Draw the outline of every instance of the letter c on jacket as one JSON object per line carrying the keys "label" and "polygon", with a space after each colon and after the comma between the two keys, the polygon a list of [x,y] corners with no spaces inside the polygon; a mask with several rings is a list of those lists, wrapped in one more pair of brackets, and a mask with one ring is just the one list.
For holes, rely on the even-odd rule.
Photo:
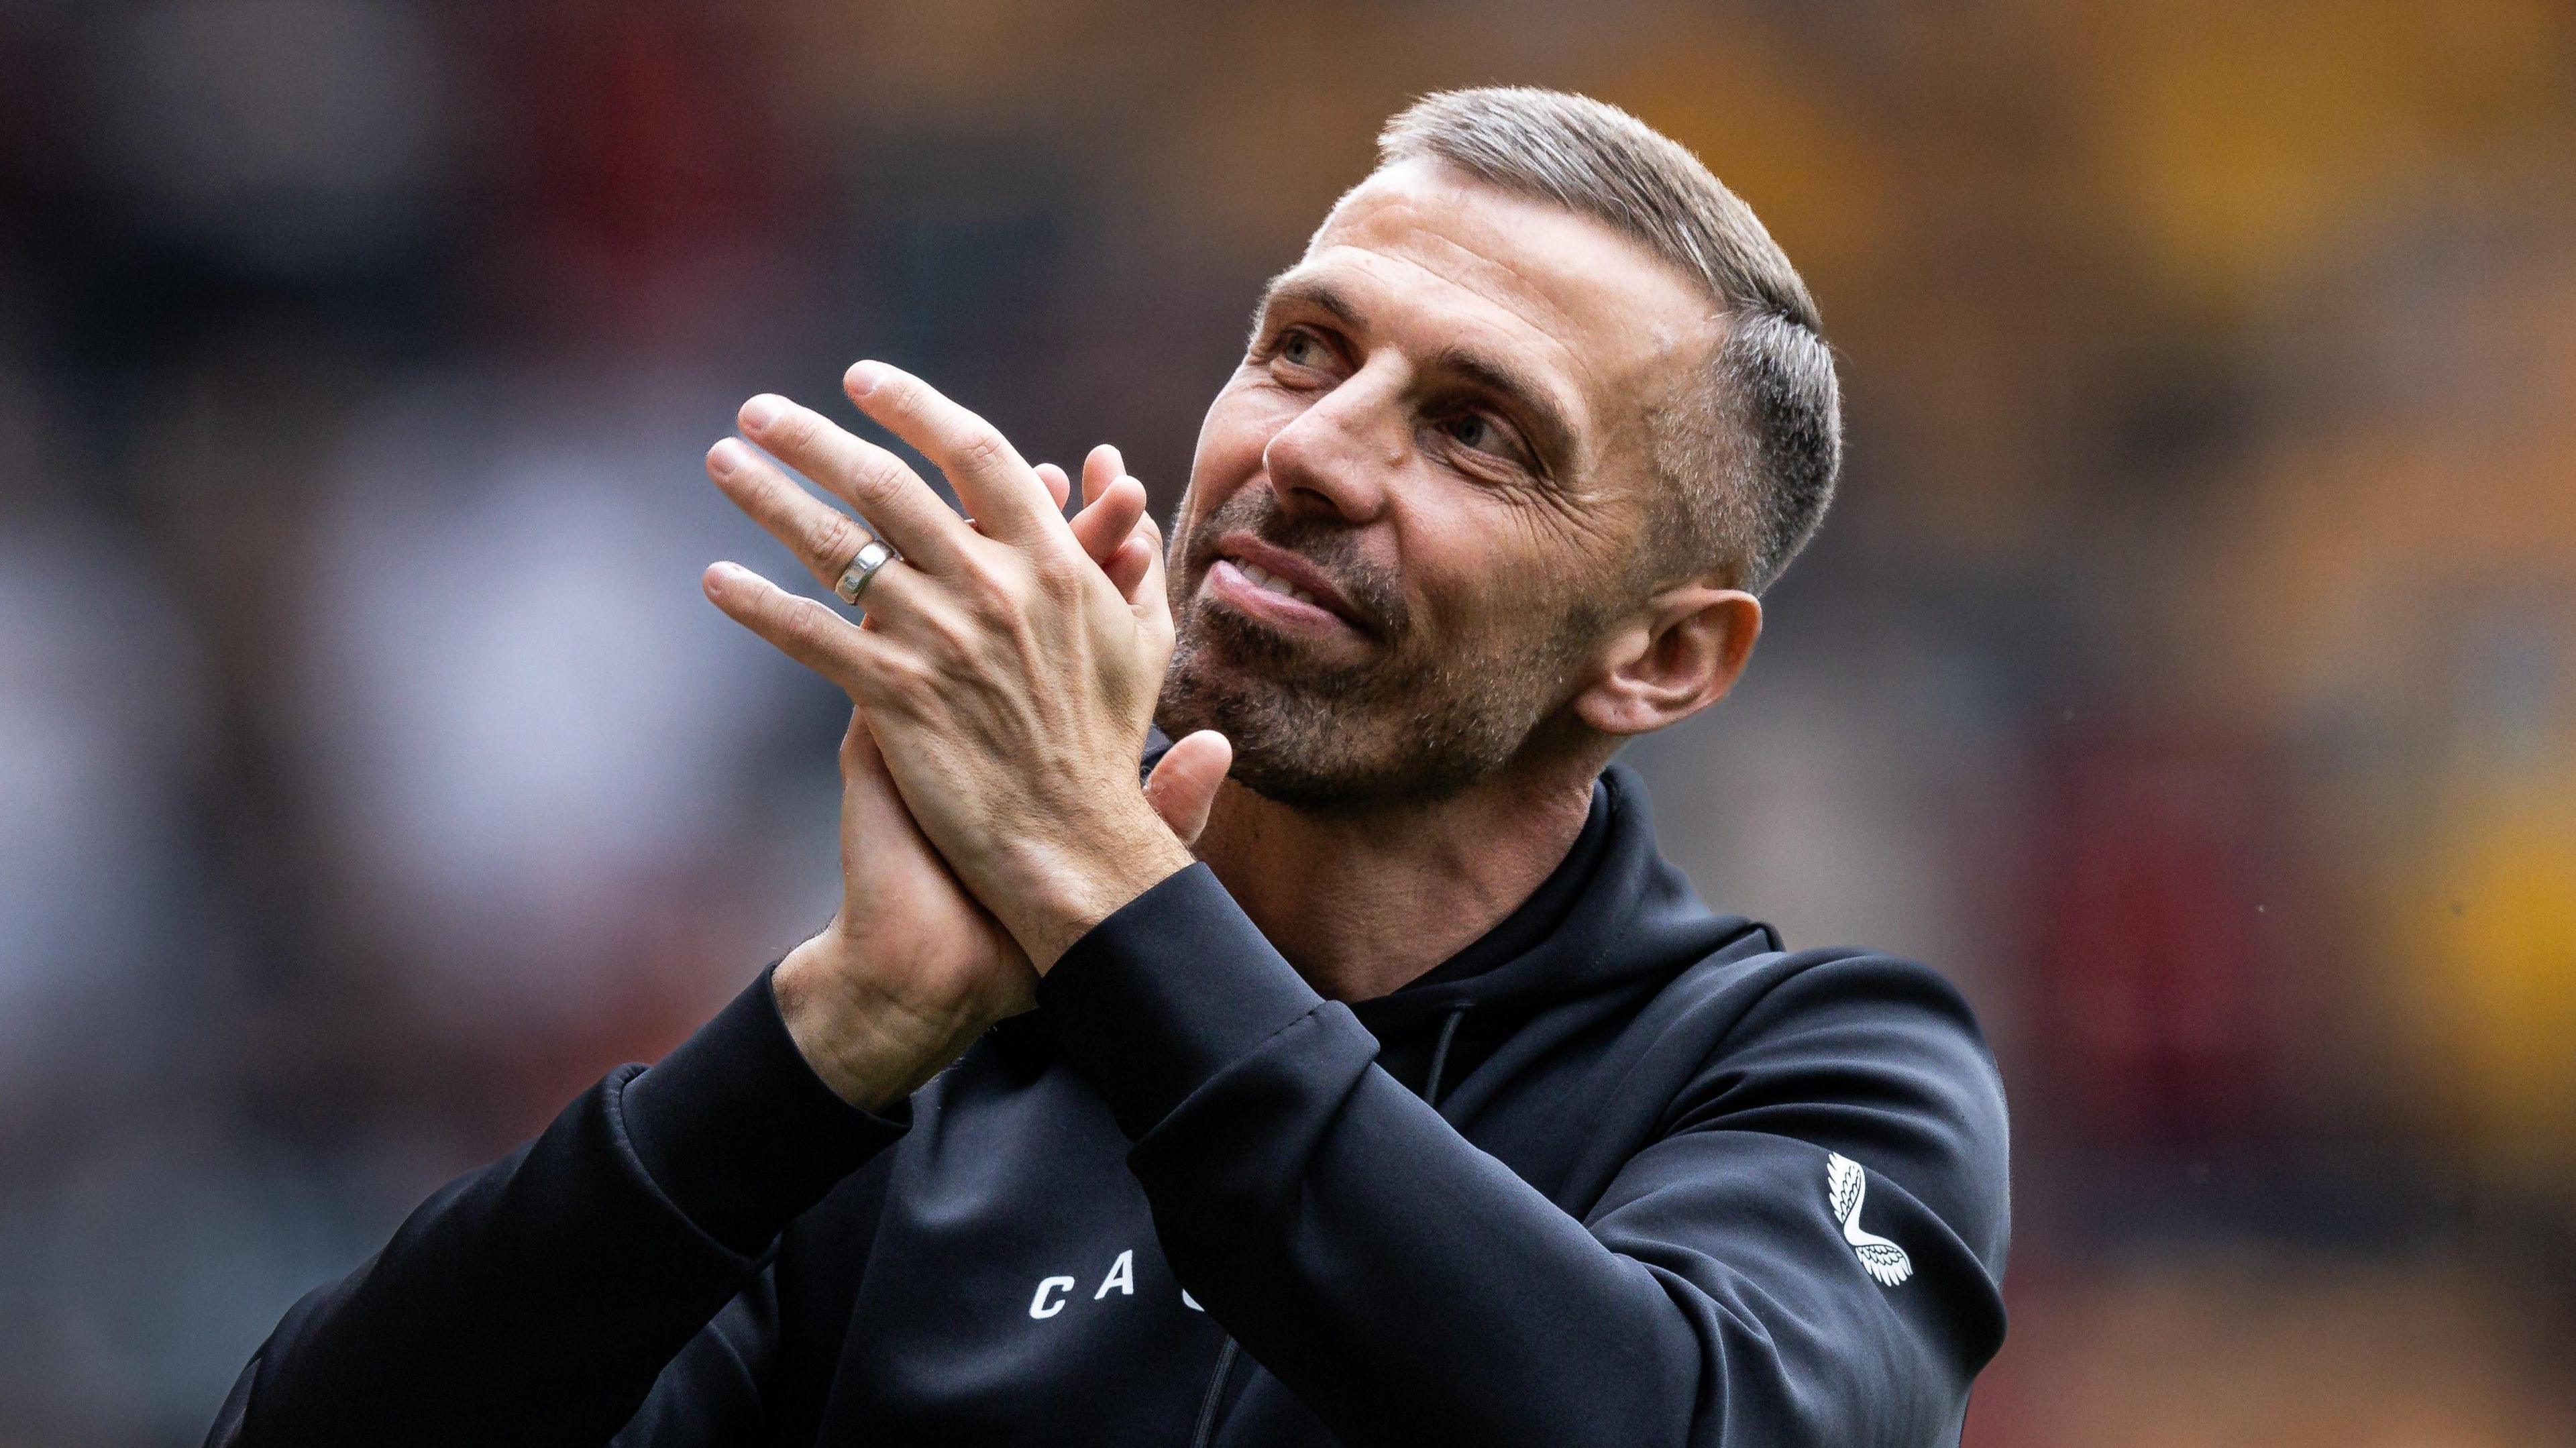
{"label": "letter c on jacket", "polygon": [[1045,1319],[1058,1314],[1064,1309],[1065,1300],[1061,1295],[1050,1301],[1051,1294],[1068,1293],[1076,1285],[1074,1278],[1062,1276],[1050,1276],[1040,1281],[1032,1300],[1028,1314],[1034,1319]]}

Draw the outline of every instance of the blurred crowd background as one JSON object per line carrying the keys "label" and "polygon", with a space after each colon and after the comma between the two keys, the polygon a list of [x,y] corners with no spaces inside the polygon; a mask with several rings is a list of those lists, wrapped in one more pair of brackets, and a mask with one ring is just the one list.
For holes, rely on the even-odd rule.
{"label": "blurred crowd background", "polygon": [[2017,1138],[2011,1341],[1978,1390],[1970,1446],[2576,1444],[2576,104],[2576,11],[2540,0],[1405,3],[713,0],[0,0],[0,1448],[190,1444],[284,1306],[361,1259],[434,1185],[507,1149],[612,1064],[656,1056],[831,910],[840,698],[713,612],[695,580],[717,556],[802,580],[703,480],[699,455],[759,389],[834,405],[840,368],[863,354],[905,362],[1055,460],[1114,439],[1168,509],[1260,282],[1368,165],[1375,124],[1423,89],[1508,79],[1617,101],[1694,147],[1760,211],[1814,285],[1846,369],[1850,459],[1836,516],[1770,600],[1771,627],[1745,686],[1697,723],[1636,745],[1668,847],[1715,904],[1778,922],[1794,944],[1867,943],[1932,961],[1976,1001],[2011,1083]]}

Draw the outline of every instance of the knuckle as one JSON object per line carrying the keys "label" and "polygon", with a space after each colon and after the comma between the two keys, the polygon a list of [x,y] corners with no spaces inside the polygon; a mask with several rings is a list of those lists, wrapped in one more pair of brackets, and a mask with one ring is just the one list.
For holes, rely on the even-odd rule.
{"label": "knuckle", "polygon": [[853,494],[867,502],[880,502],[894,497],[904,470],[899,460],[881,450],[874,450],[858,460],[850,470],[849,481]]}
{"label": "knuckle", "polygon": [[1015,570],[980,565],[967,576],[965,589],[969,602],[980,617],[990,620],[1007,617],[1019,610],[1022,595]]}
{"label": "knuckle", "polygon": [[969,431],[954,451],[959,464],[972,469],[979,469],[997,463],[1007,455],[1009,446],[998,430],[979,418],[970,418],[967,423]]}
{"label": "knuckle", "polygon": [[943,610],[924,617],[924,639],[928,650],[950,661],[960,660],[968,656],[972,649],[975,631],[969,622]]}
{"label": "knuckle", "polygon": [[857,551],[863,541],[855,524],[845,515],[833,510],[827,510],[807,525],[805,541],[807,551],[816,561],[836,567]]}
{"label": "knuckle", "polygon": [[893,695],[908,700],[918,700],[933,679],[934,673],[927,660],[912,651],[891,652],[879,662],[872,672],[877,676],[881,688]]}
{"label": "knuckle", "polygon": [[[1042,595],[1051,598],[1059,598],[1078,591],[1083,577],[1074,558],[1059,550],[1050,548],[1039,551],[1032,557],[1028,566],[1031,581]],[[1085,554],[1080,559],[1081,568],[1096,567]]]}
{"label": "knuckle", "polygon": [[782,630],[792,639],[809,647],[819,646],[825,638],[828,615],[821,605],[810,599],[795,595],[788,604],[780,620]]}

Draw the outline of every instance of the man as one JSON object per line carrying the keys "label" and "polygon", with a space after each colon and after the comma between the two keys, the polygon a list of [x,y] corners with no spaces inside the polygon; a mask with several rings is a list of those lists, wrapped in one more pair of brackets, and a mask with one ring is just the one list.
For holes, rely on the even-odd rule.
{"label": "man", "polygon": [[[1068,522],[1069,482],[912,377],[871,362],[850,370],[852,399],[944,470],[971,525],[893,457],[779,397],[745,404],[744,433],[855,509],[864,528],[731,439],[708,455],[717,484],[867,615],[864,624],[721,563],[704,580],[717,606],[848,691],[841,911],[661,1065],[613,1072],[520,1153],[441,1192],[366,1267],[296,1306],[235,1388],[217,1443],[1929,1444],[1956,1441],[1971,1380],[2001,1341],[2006,1119],[1993,1064],[1959,995],[1924,968],[1857,951],[1784,952],[1768,927],[1707,911],[1656,854],[1638,782],[1608,761],[1620,742],[1713,704],[1745,667],[1772,581],[1822,515],[1839,462],[1838,394],[1806,289],[1751,213],[1682,149],[1607,105],[1513,88],[1434,95],[1389,124],[1382,159],[1265,295],[1245,361],[1211,407],[1166,553],[1114,451],[1094,452]],[[1177,740],[1137,787],[1150,717]]]}

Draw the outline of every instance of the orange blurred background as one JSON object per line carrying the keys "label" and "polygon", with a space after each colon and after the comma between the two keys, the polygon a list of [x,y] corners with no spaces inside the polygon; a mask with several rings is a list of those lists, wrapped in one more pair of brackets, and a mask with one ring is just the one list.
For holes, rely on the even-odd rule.
{"label": "orange blurred background", "polygon": [[1836,516],[1771,599],[1771,630],[1743,688],[1699,722],[1637,745],[1667,847],[1716,905],[1776,921],[1795,945],[1866,943],[1933,962],[1978,1003],[2014,1093],[2013,1333],[1971,1410],[1970,1445],[2576,1445],[2576,160],[2576,11],[2537,0],[2240,4],[2009,0],[1535,4],[814,3],[0,0],[0,1446],[191,1444],[280,1310],[366,1255],[434,1184],[502,1151],[613,1063],[654,1057],[831,910],[838,699],[704,605],[696,570],[720,555],[796,576],[702,479],[698,456],[754,390],[827,401],[850,359],[903,361],[1057,460],[1115,440],[1168,508],[1258,286],[1368,164],[1375,124],[1424,89],[1497,80],[1563,86],[1621,103],[1693,147],[1759,210],[1814,285],[1844,364],[1851,446]]}

